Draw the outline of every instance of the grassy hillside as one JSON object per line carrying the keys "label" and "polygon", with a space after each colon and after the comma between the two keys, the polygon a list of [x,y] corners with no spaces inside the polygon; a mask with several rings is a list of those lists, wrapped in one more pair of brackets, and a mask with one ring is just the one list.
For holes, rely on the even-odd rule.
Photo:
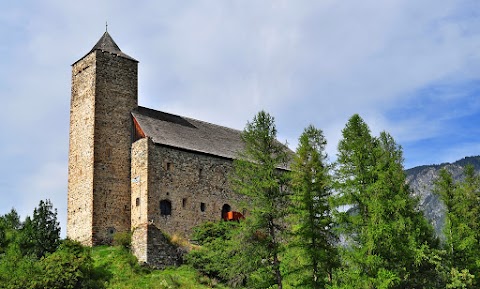
{"label": "grassy hillside", "polygon": [[178,288],[185,289],[194,289],[213,288],[226,289],[228,288],[214,280],[201,276],[192,268],[185,265],[178,268],[171,268],[164,270],[149,270],[138,265],[136,260],[126,249],[119,247],[98,246],[92,249],[92,255],[95,267],[99,267],[108,281],[106,288],[113,289],[140,288],[151,289],[174,289]]}

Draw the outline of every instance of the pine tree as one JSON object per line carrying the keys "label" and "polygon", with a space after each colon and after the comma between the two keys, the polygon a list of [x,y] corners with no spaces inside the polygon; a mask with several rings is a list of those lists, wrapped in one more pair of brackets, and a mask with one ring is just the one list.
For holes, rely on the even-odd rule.
{"label": "pine tree", "polygon": [[480,284],[480,263],[480,181],[480,175],[475,173],[474,165],[467,165],[465,168],[465,180],[460,184],[459,188],[462,192],[461,195],[464,196],[465,202],[459,202],[459,212],[464,218],[466,224],[460,232],[462,241],[459,246],[462,251],[464,251],[463,260],[470,272],[476,277],[475,284]]}
{"label": "pine tree", "polygon": [[442,201],[446,208],[446,223],[444,227],[444,232],[446,240],[445,244],[447,252],[452,257],[448,258],[451,259],[455,253],[455,247],[454,236],[453,231],[456,225],[456,221],[455,210],[454,210],[456,198],[455,196],[456,186],[452,174],[445,169],[441,169],[439,174],[439,178],[435,181],[435,185],[434,192],[439,195]]}
{"label": "pine tree", "polygon": [[254,251],[253,256],[260,257],[266,267],[273,274],[273,278],[279,289],[283,286],[279,255],[282,249],[282,234],[285,224],[285,217],[288,211],[289,197],[287,186],[288,182],[287,175],[285,171],[289,157],[287,148],[276,140],[276,129],[273,117],[261,110],[254,118],[252,122],[248,122],[242,134],[242,138],[245,144],[245,150],[234,163],[234,173],[233,180],[235,191],[248,197],[251,205],[244,237],[250,239],[244,243],[251,245],[250,249]]}
{"label": "pine tree", "polygon": [[12,230],[17,230],[21,228],[22,224],[20,220],[20,217],[16,210],[13,207],[10,212],[2,217],[5,227]]}
{"label": "pine tree", "polygon": [[6,227],[6,226],[3,221],[4,220],[0,218],[0,255],[5,251],[7,244]]}
{"label": "pine tree", "polygon": [[10,243],[14,242],[18,231],[22,227],[22,222],[20,221],[20,217],[17,212],[13,207],[10,212],[0,217],[0,253],[5,252],[7,247]]}
{"label": "pine tree", "polygon": [[455,181],[451,173],[445,169],[442,169],[438,178],[435,183],[434,192],[439,195],[446,208],[446,215],[444,229],[445,240],[443,247],[446,253],[445,259],[446,271],[446,278],[450,288],[459,288],[463,286],[480,284],[480,280],[478,280],[480,273],[480,247],[479,218],[480,206],[479,200],[480,194],[480,177],[476,175],[473,166],[467,165],[464,171],[465,178],[459,181]]}
{"label": "pine tree", "polygon": [[338,271],[340,281],[338,285],[354,288],[432,288],[430,279],[435,275],[435,266],[429,263],[430,249],[436,247],[433,231],[417,208],[417,200],[411,197],[403,168],[402,150],[388,133],[382,132],[378,138],[372,137],[368,125],[357,115],[353,115],[343,131],[343,139],[339,142],[338,168],[336,172],[338,196],[336,200],[338,206],[345,206],[337,214],[338,228],[346,244],[342,251],[342,270]]}
{"label": "pine tree", "polygon": [[[384,268],[396,275],[399,279],[394,288],[432,288],[437,285],[432,281],[438,278],[435,265],[431,263],[431,259],[438,248],[438,241],[434,234],[433,228],[427,221],[423,214],[419,209],[418,199],[413,197],[407,183],[403,165],[403,156],[402,149],[395,141],[391,135],[386,132],[381,132],[377,142],[379,146],[377,160],[377,180],[373,187],[375,192],[375,196],[379,201],[379,210],[375,219],[377,223],[372,226],[377,228],[373,237],[376,244],[375,252],[385,260]],[[428,257],[425,259],[419,259],[420,255]]]}
{"label": "pine tree", "polygon": [[292,219],[293,224],[291,247],[298,248],[296,253],[306,258],[306,262],[295,273],[297,277],[299,284],[304,285],[308,288],[325,288],[326,284],[331,282],[332,271],[336,264],[336,254],[335,245],[336,239],[332,231],[333,224],[329,201],[331,194],[331,180],[325,152],[326,141],[321,130],[317,129],[313,126],[308,126],[299,139],[299,145],[292,166]]}
{"label": "pine tree", "polygon": [[348,286],[355,288],[368,288],[372,287],[379,277],[385,275],[386,282],[390,282],[390,272],[379,272],[380,265],[383,261],[374,251],[374,241],[370,221],[374,220],[373,215],[378,208],[372,208],[377,200],[374,196],[373,185],[376,181],[376,162],[378,143],[371,135],[368,126],[359,115],[355,114],[350,118],[342,132],[343,138],[339,141],[336,177],[336,188],[338,192],[335,204],[341,208],[337,213],[338,229],[347,246],[341,250],[342,256],[342,268],[339,272],[338,280],[342,280],[339,285]]}
{"label": "pine tree", "polygon": [[60,244],[60,228],[59,223],[57,220],[57,210],[52,208],[54,207],[49,199],[45,201],[41,200],[38,207],[34,209],[33,218],[27,217],[21,230],[20,238],[19,242],[24,254],[32,254],[39,258],[43,257],[48,253],[54,252]]}

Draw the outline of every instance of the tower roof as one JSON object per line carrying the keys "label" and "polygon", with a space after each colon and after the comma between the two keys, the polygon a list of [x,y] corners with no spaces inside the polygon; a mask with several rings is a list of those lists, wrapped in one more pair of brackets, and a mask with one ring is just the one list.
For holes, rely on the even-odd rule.
{"label": "tower roof", "polygon": [[96,50],[102,51],[103,52],[107,52],[128,59],[138,62],[137,60],[129,56],[121,51],[119,47],[107,31],[105,31],[105,32],[95,45],[86,55],[80,59],[79,60],[83,59],[84,57],[89,54]]}
{"label": "tower roof", "polygon": [[89,53],[90,53],[96,50],[104,51],[129,59],[136,61],[135,59],[122,52],[118,46],[107,31],[106,31],[95,45],[91,50]]}

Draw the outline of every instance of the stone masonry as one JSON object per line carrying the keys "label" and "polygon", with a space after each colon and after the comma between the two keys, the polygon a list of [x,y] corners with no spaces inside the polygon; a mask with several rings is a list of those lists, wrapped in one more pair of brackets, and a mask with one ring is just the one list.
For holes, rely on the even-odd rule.
{"label": "stone masonry", "polygon": [[[91,245],[111,242],[112,234],[118,231],[128,231],[130,226],[130,146],[132,138],[131,111],[137,107],[137,61],[96,47],[92,51],[72,65],[72,93],[71,102],[69,162],[67,236],[86,245]],[[107,33],[101,40],[108,41],[109,36]]]}
{"label": "stone masonry", "polygon": [[229,175],[232,169],[232,160],[170,148],[155,144],[148,138],[143,138],[132,144],[132,214],[133,250],[140,261],[151,264],[156,264],[149,259],[158,257],[154,252],[162,252],[151,248],[147,245],[152,243],[151,237],[157,229],[169,235],[179,235],[187,238],[191,236],[191,228],[207,221],[220,221],[224,212],[234,210],[246,213],[246,208],[241,207],[244,200],[240,195],[232,193],[228,180]]}
{"label": "stone masonry", "polygon": [[207,221],[221,220],[224,214],[232,210],[246,213],[243,197],[233,193],[228,181],[232,168],[232,161],[243,148],[240,131],[188,118],[140,107],[137,100],[137,61],[122,52],[107,32],[102,37],[90,52],[72,65],[72,90],[71,94],[67,237],[89,246],[111,243],[114,233],[132,231],[132,251],[140,262],[161,268],[181,263],[181,251],[170,243],[169,236],[178,235],[189,239],[193,227]]}

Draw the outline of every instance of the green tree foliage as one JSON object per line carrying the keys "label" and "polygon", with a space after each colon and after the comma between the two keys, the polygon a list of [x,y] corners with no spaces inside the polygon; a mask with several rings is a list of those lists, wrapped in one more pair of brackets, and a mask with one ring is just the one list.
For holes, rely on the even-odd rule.
{"label": "green tree foliage", "polygon": [[93,260],[90,255],[90,249],[82,246],[78,243],[69,240],[65,240],[56,251],[39,260],[33,255],[23,255],[18,245],[14,243],[9,246],[7,252],[0,259],[0,288],[15,289],[24,289],[28,288],[35,289],[47,288],[52,289],[57,289],[72,288],[70,289],[104,288],[105,274],[93,266]]}
{"label": "green tree foliage", "polygon": [[20,222],[20,217],[17,212],[13,207],[10,212],[1,217],[1,222],[3,222],[7,229],[16,230],[20,229],[22,225],[21,220]]}
{"label": "green tree foliage", "polygon": [[[407,184],[403,164],[403,155],[401,147],[397,145],[392,136],[385,132],[381,132],[378,138],[378,145],[376,161],[376,171],[377,179],[373,187],[374,197],[380,201],[372,207],[373,224],[369,238],[376,243],[374,252],[384,258],[386,263],[384,267],[400,278],[395,288],[413,287],[418,288],[431,288],[438,285],[432,281],[438,279],[435,262],[431,259],[436,254],[439,244],[432,227],[418,209],[418,199],[412,197],[410,189]],[[424,260],[418,257],[425,256]]]}
{"label": "green tree foliage", "polygon": [[22,224],[20,220],[20,217],[17,212],[13,207],[10,212],[0,217],[0,254],[5,252],[6,248],[7,248],[9,243],[11,243],[15,239],[17,235],[17,231],[21,228]]}
{"label": "green tree foliage", "polygon": [[131,247],[132,233],[129,231],[125,232],[116,232],[113,236],[113,245],[118,246],[120,246],[126,249],[130,249]]}
{"label": "green tree foliage", "polygon": [[329,167],[326,163],[325,145],[326,141],[321,130],[317,129],[313,126],[308,126],[299,139],[299,145],[292,166],[292,204],[291,208],[292,238],[289,245],[290,249],[296,248],[295,254],[304,257],[304,261],[299,260],[299,268],[289,268],[296,279],[296,288],[304,287],[309,288],[325,288],[326,284],[331,282],[332,272],[337,263],[335,244],[336,238],[332,231],[333,223],[329,201],[331,194],[331,179],[329,175]]}
{"label": "green tree foliage", "polygon": [[27,217],[22,228],[20,238],[20,245],[25,255],[26,254],[32,254],[38,258],[44,257],[47,253],[51,253],[55,251],[60,243],[60,228],[59,223],[57,220],[57,211],[49,200],[44,201],[42,200],[37,208],[34,209],[33,218]]}
{"label": "green tree foliage", "polygon": [[40,267],[38,261],[32,256],[24,256],[17,243],[10,243],[4,255],[0,256],[0,288],[11,289],[41,288],[43,287],[37,287],[41,273]]}
{"label": "green tree foliage", "polygon": [[[252,122],[248,122],[242,134],[242,138],[245,144],[245,150],[234,163],[234,174],[233,181],[235,191],[248,197],[250,201],[250,213],[247,219],[244,233],[245,243],[250,245],[248,249],[252,250],[249,256],[261,256],[264,270],[272,273],[278,288],[282,289],[282,277],[279,258],[282,248],[282,233],[285,228],[285,217],[288,213],[289,195],[287,187],[288,181],[288,174],[281,168],[286,168],[289,158],[287,148],[276,140],[276,128],[274,122],[274,118],[262,110],[254,118]],[[269,279],[261,276],[260,280]]]}
{"label": "green tree foliage", "polygon": [[233,240],[237,235],[240,224],[236,222],[227,222],[221,221],[219,222],[206,222],[195,228],[191,239],[201,247],[193,249],[184,259],[201,273],[211,278],[215,278],[230,283],[234,286],[242,285],[246,283],[246,278],[239,278],[240,274],[232,264],[232,259],[235,258],[236,249],[234,245],[237,245]]}
{"label": "green tree foliage", "polygon": [[60,228],[56,218],[56,213],[50,201],[41,201],[39,205],[34,211],[33,218],[27,217],[24,223],[20,222],[20,217],[14,209],[9,213],[0,217],[0,226],[6,237],[1,241],[0,262],[0,288],[14,289],[69,288],[75,289],[88,288],[104,288],[104,282],[108,279],[101,269],[93,268],[93,260],[90,255],[90,249],[82,246],[78,243],[68,240],[60,242],[59,237]]}
{"label": "green tree foliage", "polygon": [[5,250],[7,246],[7,238],[6,233],[7,229],[2,219],[0,219],[0,254],[4,253]]}
{"label": "green tree foliage", "polygon": [[342,269],[338,270],[337,287],[342,288],[432,288],[432,282],[435,278],[435,266],[431,261],[431,249],[436,247],[436,241],[433,235],[433,229],[428,225],[423,216],[417,209],[417,201],[411,197],[403,169],[403,159],[401,149],[389,134],[384,132],[377,138],[371,136],[368,126],[358,115],[353,115],[342,132],[343,137],[339,144],[336,176],[338,195],[335,203],[341,208],[337,213],[338,230],[347,245],[342,249]]}
{"label": "green tree foliage", "polygon": [[446,208],[446,216],[444,230],[445,240],[443,247],[445,251],[444,264],[446,273],[446,277],[449,288],[463,288],[471,283],[475,286],[480,285],[480,257],[480,236],[479,225],[480,218],[479,214],[480,210],[480,177],[476,174],[473,166],[467,165],[464,172],[465,178],[459,181],[454,180],[452,174],[445,169],[441,169],[439,177],[436,181],[434,192],[439,195]]}
{"label": "green tree foliage", "polygon": [[104,288],[103,276],[96,271],[93,265],[93,260],[90,253],[90,249],[83,246],[77,242],[65,240],[54,253],[50,254],[41,260],[39,264],[42,273],[39,279],[40,288],[62,289],[65,288],[79,289],[100,288]]}

